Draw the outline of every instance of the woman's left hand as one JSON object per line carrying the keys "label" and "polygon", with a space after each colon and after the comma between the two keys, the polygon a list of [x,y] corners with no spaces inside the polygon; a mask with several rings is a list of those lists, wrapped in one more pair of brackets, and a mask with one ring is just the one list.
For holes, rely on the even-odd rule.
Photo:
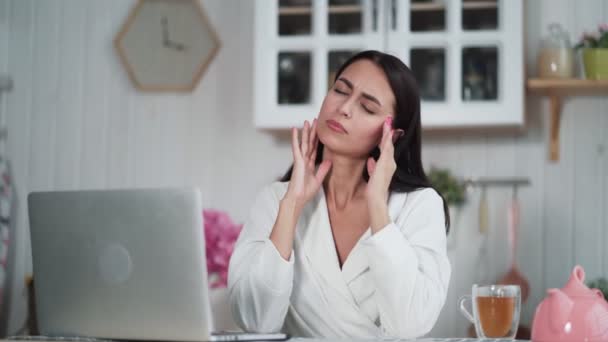
{"label": "woman's left hand", "polygon": [[398,138],[403,132],[401,129],[396,131],[391,128],[392,124],[392,116],[388,116],[383,124],[381,141],[379,145],[380,155],[376,162],[371,156],[367,161],[367,169],[370,176],[367,186],[366,193],[368,201],[381,201],[385,204],[388,198],[389,186],[396,169],[396,163],[394,157],[394,147],[393,143],[394,137]]}

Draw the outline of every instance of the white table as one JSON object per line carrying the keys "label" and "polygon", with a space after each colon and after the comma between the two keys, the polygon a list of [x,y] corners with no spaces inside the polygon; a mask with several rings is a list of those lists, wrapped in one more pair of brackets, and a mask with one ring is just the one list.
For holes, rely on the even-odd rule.
{"label": "white table", "polygon": [[[289,342],[407,342],[479,342],[505,342],[505,339],[487,339],[465,338],[431,338],[409,339],[405,340],[401,339],[392,339],[388,338],[384,339],[346,339],[348,338],[341,339],[329,338],[325,339],[309,338],[291,338]],[[84,339],[77,339],[79,340],[69,339],[54,339],[42,340],[38,339],[26,340],[0,340],[0,342],[22,342],[33,341],[56,342],[64,342],[81,341],[85,342],[106,341],[108,340]],[[514,341],[519,341],[523,342],[528,340],[511,340]]]}
{"label": "white table", "polygon": [[[293,342],[407,342],[465,342],[504,342],[509,340],[501,339],[487,339],[465,338],[430,338],[408,339],[393,339],[389,338],[381,339],[373,339],[369,340],[363,339],[358,340],[348,339],[321,339],[299,338],[293,338],[288,341]],[[530,340],[510,340],[514,342],[516,341],[521,342],[528,341]]]}

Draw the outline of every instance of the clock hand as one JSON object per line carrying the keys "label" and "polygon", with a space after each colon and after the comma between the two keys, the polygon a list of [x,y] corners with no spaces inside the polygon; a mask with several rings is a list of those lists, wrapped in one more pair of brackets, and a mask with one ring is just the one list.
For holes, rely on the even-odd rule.
{"label": "clock hand", "polygon": [[187,48],[188,47],[181,43],[170,41],[169,41],[167,45],[169,47],[171,47],[178,51],[183,51],[187,49]]}
{"label": "clock hand", "polygon": [[166,48],[169,44],[170,40],[169,41],[168,24],[167,17],[165,16],[163,16],[161,20],[162,29],[163,39],[163,44]]}
{"label": "clock hand", "polygon": [[178,51],[183,51],[187,48],[184,44],[176,42],[171,41],[169,37],[168,24],[168,20],[166,16],[162,16],[161,23],[163,27],[163,45],[168,48],[173,48],[177,50]]}

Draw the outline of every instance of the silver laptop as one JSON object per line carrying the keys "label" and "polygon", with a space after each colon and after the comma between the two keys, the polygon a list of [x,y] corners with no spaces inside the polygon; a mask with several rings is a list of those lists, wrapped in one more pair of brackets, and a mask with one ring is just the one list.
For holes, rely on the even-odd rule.
{"label": "silver laptop", "polygon": [[197,189],[129,189],[125,190],[107,190],[30,193],[28,198],[37,317],[40,335],[54,337],[88,337],[108,339],[181,341],[212,341],[286,339],[285,334],[211,334],[212,316],[210,310],[203,229],[201,196]]}

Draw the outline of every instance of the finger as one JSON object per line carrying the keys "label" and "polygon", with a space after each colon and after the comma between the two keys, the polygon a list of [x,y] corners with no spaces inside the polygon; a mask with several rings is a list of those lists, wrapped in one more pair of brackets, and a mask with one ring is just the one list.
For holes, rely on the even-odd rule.
{"label": "finger", "polygon": [[313,161],[316,161],[317,152],[319,139],[318,138],[316,130],[317,124],[318,126],[318,122],[319,121],[315,122],[315,129],[314,136],[311,140],[310,153],[311,154],[310,157]]}
{"label": "finger", "polygon": [[380,142],[379,145],[380,150],[382,151],[382,149],[385,144],[385,142],[392,129],[390,128],[390,124],[392,117],[387,117],[385,121],[384,122],[382,130],[382,137]]}
{"label": "finger", "polygon": [[310,157],[314,160],[316,160],[317,151],[318,147],[318,141],[319,143],[318,136],[315,136],[315,137],[312,144],[312,153],[315,155]]}
{"label": "finger", "polygon": [[318,145],[319,139],[319,138],[317,133],[315,130],[315,136],[313,142],[313,146],[315,147],[315,151]]}
{"label": "finger", "polygon": [[392,142],[393,132],[389,132],[387,136],[379,146],[380,151],[381,151],[377,161],[376,160],[376,164],[383,164],[386,162],[387,158],[393,158],[394,152],[394,146]]}
{"label": "finger", "polygon": [[393,117],[389,115],[389,116],[386,117],[383,128],[383,135],[392,130],[392,127]]}
{"label": "finger", "polygon": [[310,163],[314,166],[316,160],[317,152],[317,144],[315,143],[312,148],[312,153],[310,157]]}
{"label": "finger", "polygon": [[305,120],[302,134],[301,149],[301,153],[303,157],[307,157],[308,148],[309,144],[308,140],[309,136],[309,124],[307,120]]}
{"label": "finger", "polygon": [[371,176],[374,172],[376,167],[376,163],[374,159],[371,157],[369,157],[367,161],[367,170],[369,175]]}
{"label": "finger", "polygon": [[320,184],[321,184],[326,176],[332,165],[331,161],[329,160],[325,160],[320,164],[316,174],[315,178],[319,185]]}
{"label": "finger", "polygon": [[381,152],[381,156],[379,157],[382,157],[382,155],[391,156],[394,150],[393,140],[394,138],[394,131],[390,131],[392,132],[389,132],[382,145]]}
{"label": "finger", "polygon": [[298,136],[298,132],[297,128],[293,127],[292,130],[292,152],[294,159],[294,161],[301,158],[302,157],[300,152]]}
{"label": "finger", "polygon": [[391,138],[389,138],[387,143],[383,146],[381,153],[377,160],[374,164],[375,168],[377,168],[381,166],[383,170],[386,166],[391,165],[391,159],[394,163],[394,147],[390,139]]}
{"label": "finger", "polygon": [[309,155],[311,155],[314,150],[314,144],[316,136],[317,120],[316,118],[315,118],[312,123],[308,141],[309,141]]}

